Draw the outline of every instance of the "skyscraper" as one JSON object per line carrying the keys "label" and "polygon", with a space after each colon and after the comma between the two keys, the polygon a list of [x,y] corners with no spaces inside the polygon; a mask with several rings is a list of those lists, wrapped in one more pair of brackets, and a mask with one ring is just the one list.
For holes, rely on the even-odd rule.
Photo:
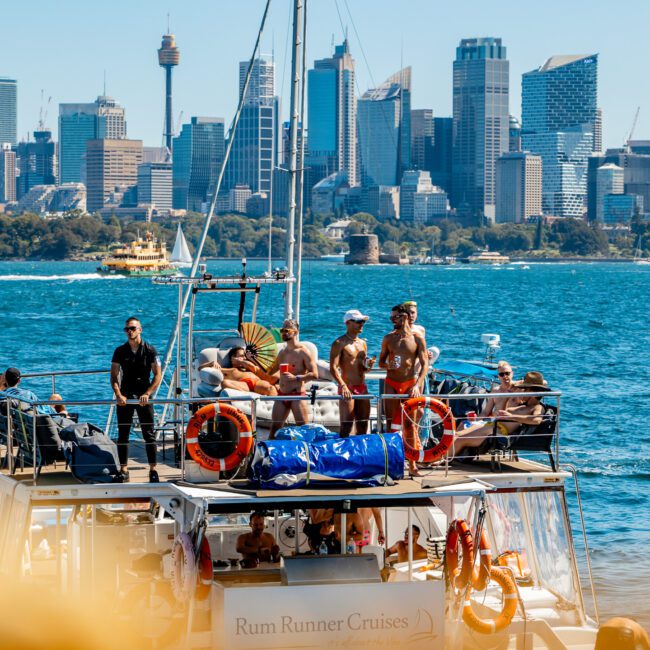
{"label": "skyscraper", "polygon": [[0,143],[0,203],[16,202],[16,155],[10,143]]}
{"label": "skyscraper", "polygon": [[52,139],[52,132],[48,129],[34,131],[34,142],[22,142],[17,145],[17,157],[19,172],[19,176],[17,184],[17,198],[19,199],[26,194],[33,187],[37,185],[55,185],[57,176],[57,145]]}
{"label": "skyscraper", "polygon": [[367,91],[359,100],[357,106],[357,132],[361,170],[361,183],[365,188],[377,185],[399,185],[403,171],[410,167],[411,132],[411,67],[406,67],[393,75],[378,87]]}
{"label": "skyscraper", "polygon": [[59,176],[59,183],[80,182],[86,182],[85,166],[86,145],[89,140],[100,139],[126,139],[126,133],[125,110],[113,98],[105,96],[99,96],[94,103],[63,103],[59,105],[59,155],[60,159]]}
{"label": "skyscraper", "polygon": [[489,217],[493,217],[495,198],[495,164],[500,155],[509,150],[509,62],[506,57],[506,49],[500,38],[485,37],[462,39],[456,51],[456,58],[453,64],[453,159],[452,204],[457,208],[474,214],[482,213]]}
{"label": "skyscraper", "polygon": [[172,138],[173,134],[172,117],[172,68],[178,65],[180,61],[180,52],[175,43],[175,36],[172,34],[165,34],[162,38],[161,48],[158,51],[158,57],[159,65],[165,69],[165,84],[166,92],[165,115],[165,130],[164,135],[166,148],[171,152],[172,148]]}
{"label": "skyscraper", "polygon": [[317,182],[334,172],[342,171],[346,172],[349,184],[357,185],[356,152],[356,127],[355,64],[349,50],[347,38],[341,45],[337,45],[331,57],[314,61],[314,68],[308,71],[308,81],[307,90],[309,147],[306,164],[312,169],[312,182]]}
{"label": "skyscraper", "polygon": [[17,140],[17,80],[0,76],[0,143],[9,143],[16,146]]}
{"label": "skyscraper", "polygon": [[601,223],[605,223],[605,200],[606,196],[624,194],[624,169],[612,163],[606,163],[598,168],[597,173],[596,208],[596,220]]}
{"label": "skyscraper", "polygon": [[446,217],[448,205],[447,194],[442,190],[432,184],[429,172],[418,170],[409,170],[404,172],[400,189],[400,219],[405,222],[426,223],[437,217],[442,218]]}
{"label": "skyscraper", "polygon": [[503,154],[498,160],[496,167],[496,223],[524,223],[529,217],[541,215],[542,211],[542,162],[541,157],[527,152],[511,152]]}
{"label": "skyscraper", "polygon": [[524,74],[522,78],[522,148],[542,156],[543,168],[543,210],[545,214],[566,217],[579,217],[583,215],[585,206],[588,156],[595,150],[599,136],[597,108],[597,55],[564,55],[551,57],[539,68]]}
{"label": "skyscraper", "polygon": [[448,193],[446,194],[451,194],[452,180],[453,146],[453,118],[449,117],[435,117],[433,120],[433,147],[430,153],[431,159],[427,161],[426,167],[430,172],[433,184],[440,187]]}
{"label": "skyscraper", "polygon": [[137,182],[138,167],[142,162],[142,140],[129,140],[95,139],[87,141],[87,210],[93,212],[102,209],[109,196],[118,189],[122,193],[136,186]]}
{"label": "skyscraper", "polygon": [[411,167],[416,170],[429,170],[428,165],[431,161],[434,138],[434,130],[433,113],[432,109],[413,109],[411,112]]}
{"label": "skyscraper", "polygon": [[192,117],[190,124],[183,124],[180,135],[174,138],[173,175],[173,208],[184,209],[201,212],[215,183],[224,158],[224,118],[208,117]]}
{"label": "skyscraper", "polygon": [[172,210],[172,162],[144,162],[137,167],[137,198],[138,204],[147,204],[155,206],[157,211]]}

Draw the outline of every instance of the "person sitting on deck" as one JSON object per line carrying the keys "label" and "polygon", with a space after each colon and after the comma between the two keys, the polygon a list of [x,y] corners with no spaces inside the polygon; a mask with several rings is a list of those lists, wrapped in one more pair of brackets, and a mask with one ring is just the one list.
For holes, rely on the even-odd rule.
{"label": "person sitting on deck", "polygon": [[[308,347],[298,341],[299,326],[296,320],[286,319],[280,331],[282,340],[286,345],[279,352],[271,372],[280,371],[278,387],[278,395],[289,396],[306,396],[305,384],[318,378],[318,371],[317,364]],[[274,402],[272,413],[272,422],[269,439],[274,439],[277,431],[283,426],[291,412],[298,427],[304,425],[310,417],[307,402],[300,400],[279,400]]]}
{"label": "person sitting on deck", "polygon": [[250,517],[249,524],[251,528],[251,532],[240,535],[237,540],[236,547],[237,552],[241,554],[244,561],[256,563],[259,561],[272,562],[278,562],[280,550],[274,538],[270,533],[264,532],[266,525],[264,515],[260,512],[253,512]]}
{"label": "person sitting on deck", "polygon": [[[506,437],[515,433],[523,426],[538,426],[543,420],[544,407],[539,396],[527,396],[523,395],[518,404],[498,410],[492,421],[470,427],[458,433],[453,446],[453,451],[456,456],[466,448],[479,448],[484,440],[494,432],[496,427],[497,433]],[[545,392],[550,390],[544,380],[542,373],[531,371],[526,374],[523,380],[518,385],[519,389],[525,392]]]}
{"label": "person sitting on deck", "polygon": [[[397,561],[399,563],[408,561],[408,554],[409,532],[408,527],[404,532],[404,539],[398,541],[389,548],[387,550],[387,556],[397,554]],[[412,535],[412,556],[413,560],[427,559],[427,552],[425,548],[417,543],[420,533],[420,528],[415,525],[411,525]]]}
{"label": "person sitting on deck", "polygon": [[[24,411],[32,408],[32,403],[40,400],[33,391],[19,387],[21,380],[21,373],[19,369],[14,367],[8,367],[3,374],[3,382],[5,395],[15,398],[20,402],[20,409]],[[56,415],[56,411],[51,406],[45,405],[40,405],[36,407],[36,412],[40,415]]]}
{"label": "person sitting on deck", "polygon": [[220,370],[224,378],[220,384],[224,388],[272,396],[276,395],[277,391],[274,385],[278,378],[266,373],[247,358],[245,348],[241,347],[234,347],[228,351],[227,357],[230,367],[223,367],[216,361],[208,362],[199,366],[199,370],[210,367]]}
{"label": "person sitting on deck", "polygon": [[[493,392],[500,393],[504,393],[519,392],[519,388],[513,381],[513,372],[512,368],[508,362],[503,360],[498,362],[497,369],[499,380],[499,384]],[[483,407],[480,413],[480,417],[486,417],[495,415],[501,410],[513,405],[514,398],[496,398],[490,397],[484,401]]]}

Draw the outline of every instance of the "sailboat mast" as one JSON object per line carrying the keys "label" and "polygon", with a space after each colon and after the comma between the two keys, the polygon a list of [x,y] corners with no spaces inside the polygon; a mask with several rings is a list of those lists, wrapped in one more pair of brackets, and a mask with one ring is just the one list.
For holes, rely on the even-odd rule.
{"label": "sailboat mast", "polygon": [[[289,197],[288,227],[287,232],[287,260],[288,276],[291,280],[294,276],[295,232],[297,174],[297,151],[299,120],[300,81],[300,59],[302,48],[302,28],[303,0],[295,0],[293,15],[293,41],[291,73],[292,77],[290,100],[291,109],[290,130]],[[294,314],[293,299],[293,283],[289,282],[286,286],[285,299],[285,318],[292,318]]]}

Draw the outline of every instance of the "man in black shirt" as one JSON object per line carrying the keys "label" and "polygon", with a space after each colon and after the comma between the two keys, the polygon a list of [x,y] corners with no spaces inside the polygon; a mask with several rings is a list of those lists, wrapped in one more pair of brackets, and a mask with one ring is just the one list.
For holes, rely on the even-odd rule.
{"label": "man in black shirt", "polygon": [[[117,400],[118,452],[123,482],[129,481],[128,464],[128,444],[134,411],[138,414],[150,469],[149,476],[150,482],[160,482],[156,468],[156,446],[154,428],[154,411],[149,399],[161,382],[161,369],[157,352],[153,346],[143,341],[141,335],[142,329],[140,321],[136,318],[132,317],[126,320],[124,330],[127,336],[127,342],[115,349],[112,359],[111,372],[111,384]],[[130,399],[139,399],[139,405],[125,404]]]}

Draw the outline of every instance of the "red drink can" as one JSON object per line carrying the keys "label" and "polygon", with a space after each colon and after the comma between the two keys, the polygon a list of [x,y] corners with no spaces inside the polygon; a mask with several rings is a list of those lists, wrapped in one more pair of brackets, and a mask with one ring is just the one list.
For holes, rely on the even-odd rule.
{"label": "red drink can", "polygon": [[466,418],[472,420],[476,419],[477,415],[477,413],[473,411],[471,411],[466,414]]}
{"label": "red drink can", "polygon": [[289,364],[287,363],[282,363],[284,364],[280,364],[280,372],[283,373],[288,373],[289,371]]}

